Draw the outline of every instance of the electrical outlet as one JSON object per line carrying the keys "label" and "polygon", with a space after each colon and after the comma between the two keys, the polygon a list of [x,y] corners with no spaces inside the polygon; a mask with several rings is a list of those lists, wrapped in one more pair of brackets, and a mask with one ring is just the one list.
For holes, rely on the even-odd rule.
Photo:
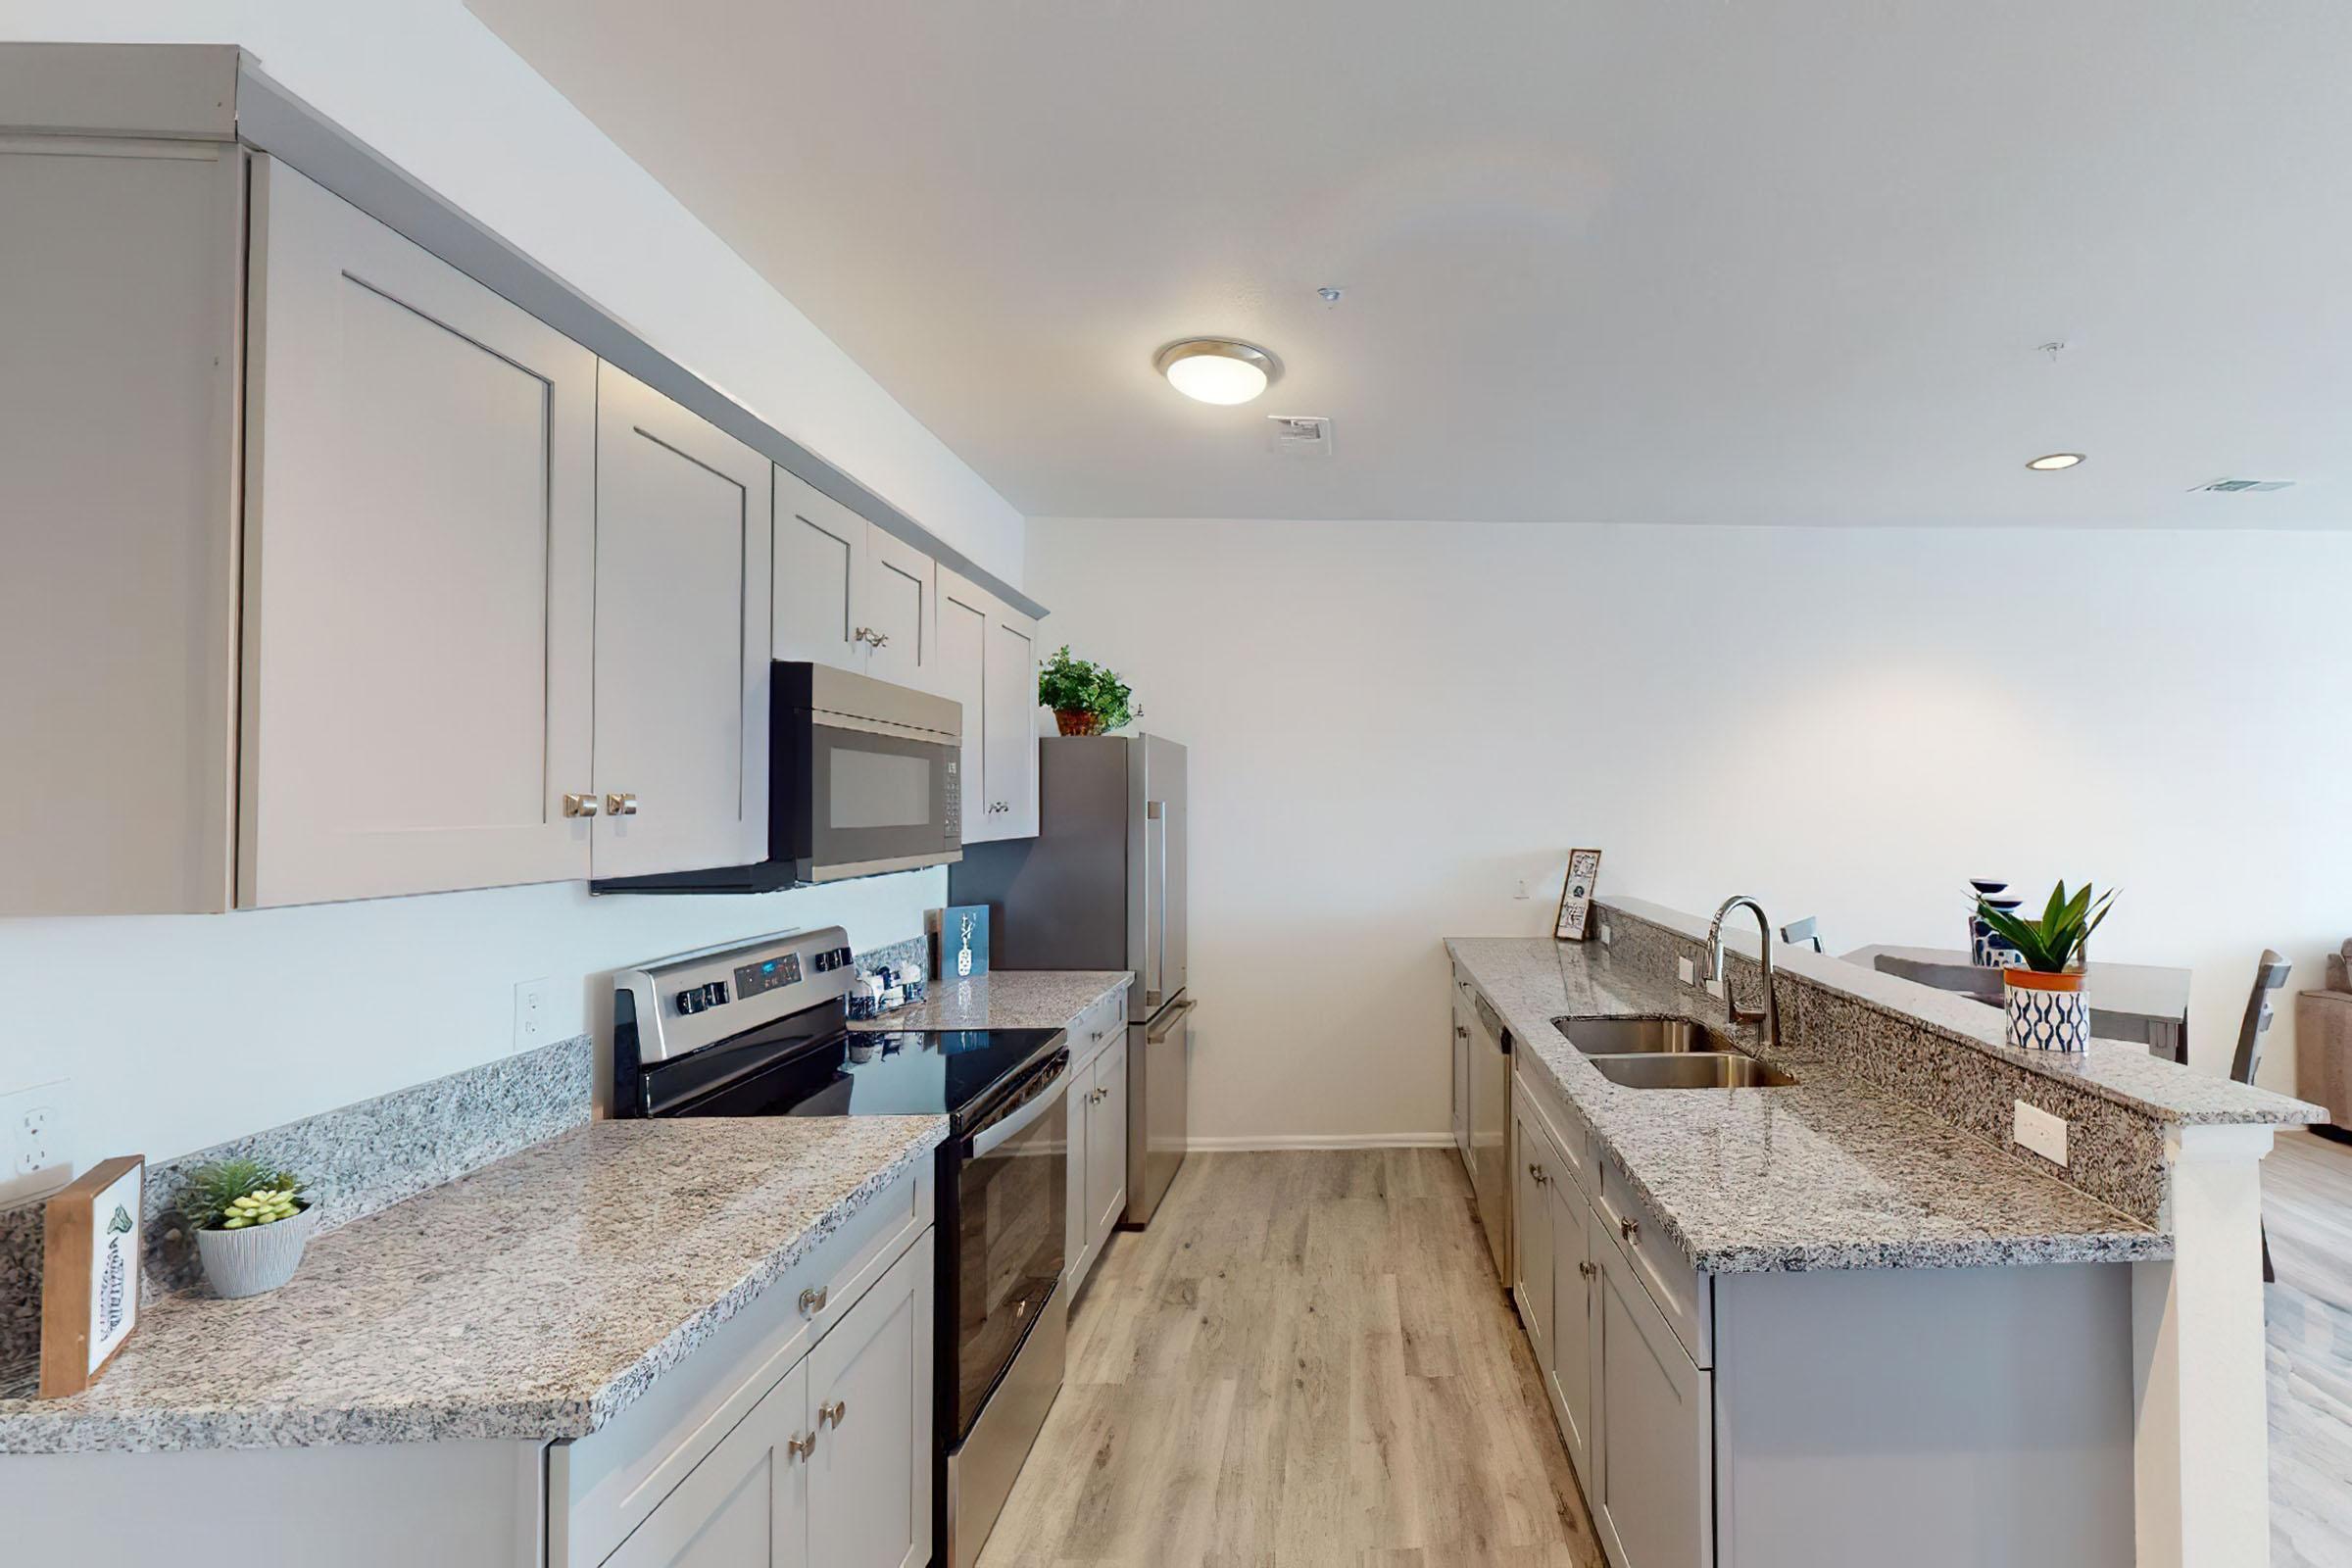
{"label": "electrical outlet", "polygon": [[73,1084],[70,1080],[57,1080],[0,1096],[0,1205],[36,1197],[66,1185],[74,1173]]}
{"label": "electrical outlet", "polygon": [[1602,946],[1606,947],[1611,945],[1613,938],[1610,923],[1604,919],[1599,924],[1599,939]]}
{"label": "electrical outlet", "polygon": [[2068,1163],[2067,1147],[2068,1121],[2020,1100],[2014,1102],[2014,1142],[2062,1167]]}
{"label": "electrical outlet", "polygon": [[1688,957],[1678,957],[1678,970],[1680,979],[1683,984],[1690,985],[1695,983],[1695,966],[1692,960]]}
{"label": "electrical outlet", "polygon": [[534,1049],[548,1043],[551,1037],[554,1000],[552,978],[543,977],[515,984],[514,995],[514,1017],[513,1050],[518,1053]]}

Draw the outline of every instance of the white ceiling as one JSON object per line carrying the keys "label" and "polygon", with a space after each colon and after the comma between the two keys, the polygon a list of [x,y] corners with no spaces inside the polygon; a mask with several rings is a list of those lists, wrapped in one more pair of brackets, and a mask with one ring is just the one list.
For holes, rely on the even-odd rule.
{"label": "white ceiling", "polygon": [[[2352,6],[2332,0],[1534,0],[1455,6],[1390,0],[469,0],[471,8],[1027,514],[1879,523],[2021,522],[2270,527],[2352,524],[2343,485],[2352,400]],[[1151,355],[1169,339],[1214,332],[1262,343],[1288,369],[1265,399],[1235,410],[1190,404],[1152,373]],[[1266,414],[1331,416],[1335,455],[1313,462],[1268,451]],[[2221,475],[2299,480],[2294,490],[2233,497],[2183,493]],[[2027,473],[2026,459],[2062,448],[2091,455],[2070,473]]]}

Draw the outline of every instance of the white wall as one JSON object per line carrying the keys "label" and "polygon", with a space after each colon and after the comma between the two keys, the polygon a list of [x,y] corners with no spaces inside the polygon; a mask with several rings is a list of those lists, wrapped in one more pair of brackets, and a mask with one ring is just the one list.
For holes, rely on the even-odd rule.
{"label": "white wall", "polygon": [[[0,1040],[0,1093],[66,1074],[77,1084],[74,1153],[82,1160],[132,1150],[159,1158],[477,1063],[510,1049],[514,983],[542,975],[556,979],[559,1034],[593,1024],[603,1004],[602,970],[690,947],[797,925],[842,921],[860,950],[920,934],[920,911],[944,902],[944,873],[926,871],[837,889],[747,899],[590,899],[579,884],[208,918],[0,921],[0,991],[11,1003]],[[1020,515],[454,0],[4,0],[0,39],[241,43],[279,81],[632,324],[643,336],[839,466],[990,569],[1017,584],[1022,567]]]}
{"label": "white wall", "polygon": [[[1734,892],[1756,893],[1778,919],[1816,913],[1832,947],[1959,941],[1970,875],[2043,887],[2058,875],[2125,889],[2097,951],[2113,960],[2193,964],[2192,1053],[2200,1068],[2225,1071],[2258,953],[2267,943],[2291,955],[2297,987],[2320,984],[2321,956],[2352,931],[2352,739],[2341,695],[2352,666],[2352,535],[1988,531],[1031,519],[1029,583],[1057,610],[1046,639],[1117,665],[1134,683],[1152,728],[1192,747],[1192,987],[1200,1000],[1193,1129],[1204,1138],[1444,1134],[1448,1113],[1442,935],[1546,931],[1570,846],[1603,847],[1601,886],[1703,912]],[[2291,1085],[2291,999],[2261,1076]]]}

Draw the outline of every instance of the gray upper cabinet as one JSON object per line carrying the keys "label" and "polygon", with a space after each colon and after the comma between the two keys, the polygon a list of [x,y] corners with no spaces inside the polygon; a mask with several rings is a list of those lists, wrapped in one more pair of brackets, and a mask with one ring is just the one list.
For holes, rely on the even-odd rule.
{"label": "gray upper cabinet", "polygon": [[867,645],[865,673],[918,689],[933,689],[937,670],[936,628],[936,564],[925,553],[869,524],[866,531],[864,572],[860,586],[861,623]]}
{"label": "gray upper cabinet", "polygon": [[996,600],[946,567],[938,569],[938,667],[934,684],[940,694],[959,703],[961,710],[960,784],[962,803],[962,835],[964,842],[980,842],[992,836],[995,821],[986,808],[985,785],[986,691],[986,654]]}
{"label": "gray upper cabinet", "polygon": [[774,469],[775,503],[774,585],[771,653],[775,660],[813,662],[862,671],[868,644],[858,634],[864,627],[859,615],[867,522],[785,468]]}
{"label": "gray upper cabinet", "polygon": [[1038,829],[1038,763],[1036,621],[945,566],[937,571],[939,657],[929,686],[963,705],[962,837],[968,843],[1036,836]]}
{"label": "gray upper cabinet", "polygon": [[578,877],[588,872],[589,823],[565,812],[565,795],[590,791],[597,363],[593,355],[293,171],[260,157],[254,161],[247,401],[240,903],[278,905]]}
{"label": "gray upper cabinet", "polygon": [[771,468],[767,459],[623,372],[605,365],[598,385],[594,788],[601,809],[594,823],[592,869],[597,876],[629,876],[741,863],[764,854],[766,832]]}

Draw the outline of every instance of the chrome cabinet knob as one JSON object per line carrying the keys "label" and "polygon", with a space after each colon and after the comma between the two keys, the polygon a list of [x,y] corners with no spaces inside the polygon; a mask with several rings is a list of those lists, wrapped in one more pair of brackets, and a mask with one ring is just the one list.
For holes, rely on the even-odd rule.
{"label": "chrome cabinet knob", "polygon": [[820,1402],[818,1409],[818,1422],[820,1426],[829,1425],[836,1429],[840,1427],[846,1415],[846,1400],[837,1400],[829,1402]]}
{"label": "chrome cabinet knob", "polygon": [[805,1437],[795,1436],[789,1439],[786,1446],[789,1454],[793,1457],[806,1460],[811,1458],[816,1450],[817,1435],[813,1430]]}
{"label": "chrome cabinet knob", "polygon": [[1580,1260],[1578,1264],[1580,1275],[1589,1278],[1594,1276],[1597,1272],[1596,1266],[1591,1260]]}
{"label": "chrome cabinet knob", "polygon": [[815,1287],[802,1290],[798,1298],[799,1310],[806,1316],[813,1316],[825,1307],[830,1287]]}
{"label": "chrome cabinet knob", "polygon": [[583,794],[567,793],[563,798],[564,814],[567,817],[595,817],[601,808],[598,798],[594,793]]}
{"label": "chrome cabinet knob", "polygon": [[1627,1217],[1620,1220],[1621,1238],[1630,1244],[1638,1240],[1639,1222],[1635,1218]]}
{"label": "chrome cabinet knob", "polygon": [[608,814],[617,816],[638,814],[638,798],[632,793],[622,792],[618,793],[608,793],[605,798],[605,808]]}

